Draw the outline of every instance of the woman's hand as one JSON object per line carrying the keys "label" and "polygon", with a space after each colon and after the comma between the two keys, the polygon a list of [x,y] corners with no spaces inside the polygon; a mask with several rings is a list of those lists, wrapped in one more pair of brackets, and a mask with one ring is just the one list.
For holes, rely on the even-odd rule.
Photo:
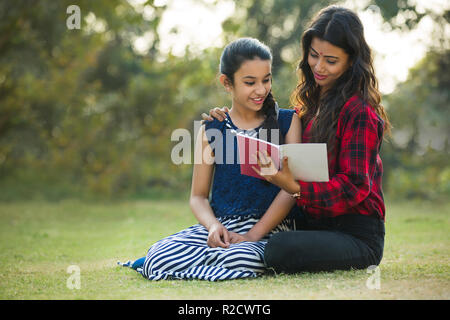
{"label": "woman's hand", "polygon": [[228,108],[224,106],[224,107],[221,108],[217,107],[209,111],[209,117],[206,113],[202,113],[202,119],[205,120],[212,121],[214,118],[220,121],[223,121],[226,117],[226,113],[230,112],[229,111]]}
{"label": "woman's hand", "polygon": [[271,158],[266,151],[262,152],[260,150],[257,154],[257,162],[261,169],[259,171],[256,167],[252,167],[254,171],[264,178],[268,181],[276,185],[287,192],[291,194],[295,193],[300,192],[300,185],[296,181],[293,176],[288,166],[288,159],[289,158],[285,157],[281,160],[283,161],[282,170],[280,171],[276,168]]}
{"label": "woman's hand", "polygon": [[209,231],[207,243],[208,246],[214,248],[219,247],[228,248],[230,244],[230,238],[229,231],[219,222],[218,222],[214,224],[209,228]]}

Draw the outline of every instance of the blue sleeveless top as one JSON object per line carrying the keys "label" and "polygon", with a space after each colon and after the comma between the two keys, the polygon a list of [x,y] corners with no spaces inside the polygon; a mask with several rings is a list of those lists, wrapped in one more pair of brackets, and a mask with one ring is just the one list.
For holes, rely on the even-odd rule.
{"label": "blue sleeveless top", "polygon": [[[239,154],[238,153],[236,132],[259,137],[261,126],[251,130],[245,130],[237,128],[233,123],[227,113],[227,119],[221,122],[216,119],[205,122],[205,132],[209,143],[213,150],[215,157],[215,170],[209,202],[216,217],[220,217],[234,215],[252,215],[257,217],[261,217],[269,207],[280,190],[278,187],[264,180],[240,174]],[[280,135],[285,136],[289,130],[294,110],[284,109],[277,109],[278,115],[278,122],[280,130]],[[299,208],[295,205],[288,216],[291,216],[299,212]]]}

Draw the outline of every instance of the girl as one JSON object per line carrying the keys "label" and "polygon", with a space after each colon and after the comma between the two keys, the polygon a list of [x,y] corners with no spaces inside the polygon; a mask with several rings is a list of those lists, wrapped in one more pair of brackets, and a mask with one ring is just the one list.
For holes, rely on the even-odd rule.
{"label": "girl", "polygon": [[[146,256],[136,261],[133,265],[143,276],[151,280],[170,279],[200,279],[213,281],[257,276],[264,272],[264,247],[269,237],[275,232],[293,229],[293,216],[295,212],[295,201],[290,195],[262,179],[241,175],[237,152],[236,132],[261,137],[265,134],[272,143],[276,142],[272,130],[279,130],[281,139],[289,143],[296,143],[300,141],[300,122],[298,117],[293,117],[293,110],[278,109],[271,92],[271,65],[272,57],[269,48],[255,39],[243,38],[230,43],[223,51],[220,63],[220,82],[231,95],[232,107],[224,122],[216,121],[206,122],[199,131],[195,151],[197,159],[202,159],[201,163],[194,164],[190,202],[191,209],[200,223],[159,241],[150,247]],[[212,185],[211,199],[207,200]],[[266,234],[259,233],[262,228]],[[290,216],[285,219],[290,211]]]}
{"label": "girl", "polygon": [[[323,271],[354,268],[358,269],[379,264],[383,256],[385,228],[385,209],[382,190],[382,163],[379,154],[385,128],[389,130],[390,124],[382,106],[372,63],[371,52],[364,38],[363,26],[356,14],[345,8],[331,6],[320,11],[302,37],[303,57],[298,66],[300,80],[291,97],[304,129],[302,142],[326,142],[328,148],[329,182],[313,182],[295,181],[286,164],[280,172],[271,164],[273,173],[264,176],[267,180],[294,196],[304,213],[303,218],[296,221],[296,230],[276,234],[269,241],[265,250],[265,260],[268,266],[279,272]],[[259,153],[258,160],[268,162],[271,158]],[[225,112],[216,109],[209,113],[217,117]]]}

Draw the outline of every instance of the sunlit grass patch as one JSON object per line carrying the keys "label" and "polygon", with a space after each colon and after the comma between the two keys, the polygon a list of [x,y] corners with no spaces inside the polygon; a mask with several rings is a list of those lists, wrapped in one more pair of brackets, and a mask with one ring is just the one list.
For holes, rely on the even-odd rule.
{"label": "sunlit grass patch", "polygon": [[[196,223],[187,203],[183,201],[137,201],[110,203],[89,203],[72,200],[53,203],[47,202],[7,203],[0,205],[0,284],[0,298],[5,299],[446,299],[450,299],[449,222],[450,205],[423,203],[401,203],[388,205],[386,224],[386,237],[384,257],[379,267],[380,287],[375,289],[369,287],[366,282],[373,274],[360,270],[310,273],[266,275],[257,279],[245,279],[212,283],[198,280],[186,281],[175,280],[151,282],[130,269],[118,267],[115,262],[142,257],[151,244],[164,237]],[[66,282],[71,275],[66,270],[71,264],[80,268],[80,289],[69,289]]]}

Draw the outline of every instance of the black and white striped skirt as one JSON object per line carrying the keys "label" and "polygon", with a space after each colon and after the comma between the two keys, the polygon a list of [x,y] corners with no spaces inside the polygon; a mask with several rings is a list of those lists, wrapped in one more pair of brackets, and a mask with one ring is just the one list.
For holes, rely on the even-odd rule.
{"label": "black and white striped skirt", "polygon": [[[286,218],[266,236],[258,242],[243,242],[231,245],[227,248],[218,247],[212,248],[207,245],[208,231],[203,225],[197,224],[161,240],[152,245],[148,251],[143,267],[140,271],[142,275],[150,280],[177,279],[197,279],[215,281],[259,276],[266,270],[264,262],[264,248],[270,236],[279,231],[288,231],[294,229],[294,220]],[[228,216],[217,218],[227,230],[241,234],[247,233],[260,219],[253,216]]]}

